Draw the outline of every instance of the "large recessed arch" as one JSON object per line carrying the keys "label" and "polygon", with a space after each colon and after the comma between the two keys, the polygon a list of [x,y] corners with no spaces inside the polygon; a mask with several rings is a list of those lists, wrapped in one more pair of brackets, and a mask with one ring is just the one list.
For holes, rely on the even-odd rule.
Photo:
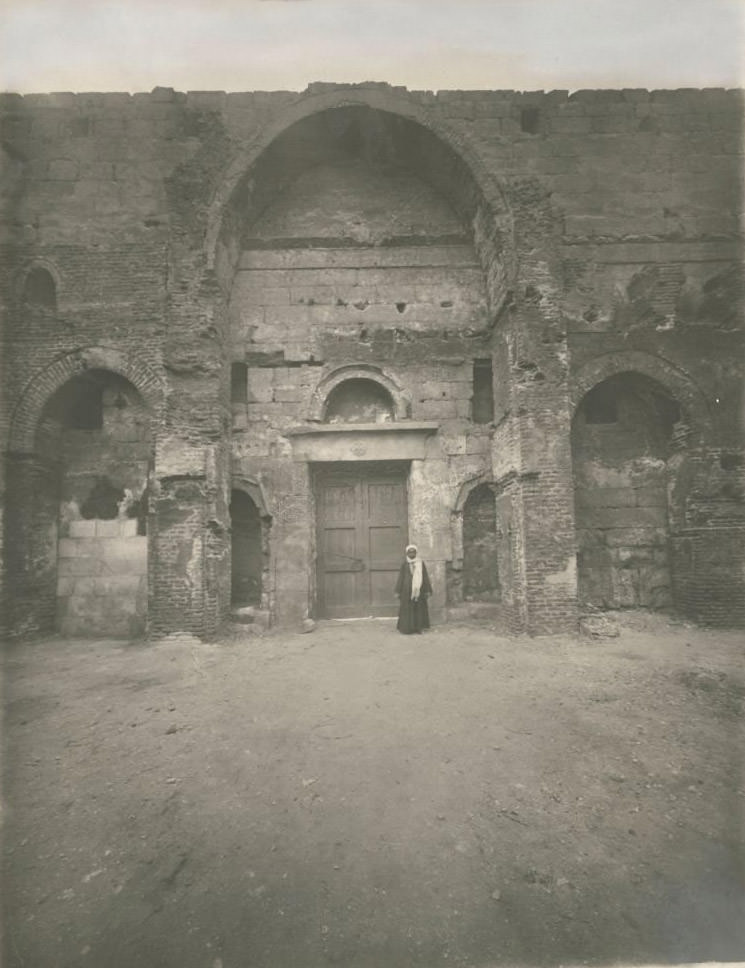
{"label": "large recessed arch", "polygon": [[147,626],[149,493],[153,459],[153,413],[162,405],[155,376],[146,364],[100,346],[62,357],[32,377],[15,413],[12,428],[5,517],[10,553],[10,624],[12,629],[58,630],[64,635],[108,635],[121,638],[141,635]]}
{"label": "large recessed arch", "polygon": [[[226,290],[230,287],[240,251],[237,234],[241,211],[246,199],[256,190],[255,177],[262,159],[296,125],[323,113],[352,109],[370,110],[412,126],[426,145],[437,146],[450,169],[450,189],[464,200],[475,243],[485,273],[491,311],[497,313],[514,276],[514,246],[512,242],[512,218],[501,187],[463,135],[435,110],[427,110],[416,100],[408,95],[386,89],[360,87],[302,95],[236,157],[230,163],[214,195],[208,211],[206,235],[206,260],[208,269],[213,270]],[[426,159],[430,153],[422,149],[422,157]]]}
{"label": "large recessed arch", "polygon": [[706,439],[708,424],[705,405],[690,382],[675,368],[643,353],[609,354],[584,370],[585,383],[575,389],[579,400],[571,425],[571,448],[574,487],[578,593],[581,604],[604,608],[669,608],[674,602],[674,573],[671,563],[671,538],[675,526],[676,504],[673,496],[687,464],[682,446]]}
{"label": "large recessed arch", "polygon": [[371,88],[341,88],[333,91],[302,95],[268,126],[228,166],[210,204],[207,218],[206,251],[208,268],[214,268],[217,244],[229,204],[237,188],[260,156],[278,137],[299,121],[318,113],[344,107],[363,106],[394,114],[417,123],[430,130],[454,152],[467,166],[485,199],[491,203],[496,212],[508,215],[508,209],[501,187],[480,157],[446,119],[426,110],[417,100],[403,93]]}
{"label": "large recessed arch", "polygon": [[46,367],[36,372],[24,389],[12,415],[9,442],[9,452],[30,453],[35,449],[35,436],[43,409],[48,399],[71,378],[89,369],[107,370],[125,377],[140,393],[151,414],[156,415],[161,411],[164,401],[164,389],[161,377],[143,360],[133,352],[125,353],[108,347],[95,346],[77,350],[59,357]]}
{"label": "large recessed arch", "polygon": [[692,440],[701,440],[710,435],[714,421],[711,409],[703,393],[687,373],[663,358],[640,351],[624,351],[604,354],[587,361],[571,378],[571,396],[572,414],[576,413],[581,402],[592,389],[609,378],[624,373],[637,373],[654,381],[667,390],[680,406],[683,421],[688,424]]}

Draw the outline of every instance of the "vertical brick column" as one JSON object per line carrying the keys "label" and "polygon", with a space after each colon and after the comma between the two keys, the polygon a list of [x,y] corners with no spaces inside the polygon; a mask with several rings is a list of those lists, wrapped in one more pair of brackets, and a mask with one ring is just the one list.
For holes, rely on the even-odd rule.
{"label": "vertical brick column", "polygon": [[519,438],[518,465],[497,479],[501,555],[509,555],[509,562],[501,565],[501,570],[510,577],[503,588],[504,619],[512,631],[545,634],[573,631],[577,625],[576,552],[568,409],[508,418],[500,428],[502,434],[495,438],[495,452],[499,449],[502,437]]}
{"label": "vertical brick column", "polygon": [[524,305],[519,307],[504,338],[497,370],[503,381],[501,408],[504,414],[495,431],[493,449],[493,475],[502,494],[511,498],[510,539],[512,558],[512,588],[509,595],[507,618],[512,628],[540,635],[575,631],[578,621],[573,478],[571,452],[571,410],[567,374],[568,354],[552,299],[552,281],[546,274],[541,279],[546,305],[539,309]]}
{"label": "vertical brick column", "polygon": [[578,622],[574,499],[570,431],[571,427],[570,404],[565,380],[550,384],[531,382],[517,388],[516,394],[520,443],[521,464],[517,491],[521,514],[524,566],[526,631],[537,634],[574,631]]}
{"label": "vertical brick column", "polygon": [[[230,460],[230,368],[227,364],[225,335],[227,322],[224,294],[213,273],[205,271],[200,250],[201,238],[188,236],[195,226],[180,222],[171,239],[167,337],[164,344],[164,368],[168,383],[167,400],[163,423],[157,436],[151,486],[149,525],[149,630],[156,636],[178,631],[204,636],[213,634],[229,612],[230,586],[229,464]],[[174,204],[183,204],[183,196],[174,188]]]}
{"label": "vertical brick column", "polygon": [[495,483],[498,518],[498,532],[503,620],[507,628],[515,634],[526,628],[526,597],[524,535],[520,474],[522,463],[520,422],[513,406],[513,382],[510,364],[512,339],[504,332],[495,344],[493,364],[496,377],[495,386],[495,428],[492,435],[491,446],[492,477]]}
{"label": "vertical brick column", "polygon": [[719,448],[700,446],[682,449],[669,460],[668,468],[671,484],[669,488],[670,558],[674,605],[676,610],[699,623],[716,627],[745,627],[745,516],[741,499],[745,491],[745,451],[735,446],[723,451]]}
{"label": "vertical brick column", "polygon": [[227,507],[223,469],[226,462],[225,445],[196,443],[168,436],[157,441],[149,521],[150,545],[149,593],[149,623],[151,632],[156,635],[178,632],[206,635],[213,633],[226,615],[229,604],[229,530],[226,523]]}
{"label": "vertical brick column", "polygon": [[59,467],[32,454],[12,454],[7,457],[6,478],[4,579],[3,623],[7,634],[46,633],[54,632],[57,583],[57,528],[59,505]]}
{"label": "vertical brick column", "polygon": [[523,475],[520,488],[522,509],[525,570],[526,630],[535,635],[576,631],[578,619],[576,559],[573,507],[573,489],[566,470],[559,464]]}
{"label": "vertical brick column", "polygon": [[229,437],[208,450],[208,460],[205,482],[205,547],[204,570],[204,633],[210,634],[216,631],[229,614],[231,601],[231,537],[229,508],[230,496],[230,442]]}
{"label": "vertical brick column", "polygon": [[[7,519],[9,515],[7,485],[7,477],[8,457],[4,450],[0,448],[0,635],[7,634],[9,623],[8,611],[10,600],[7,583],[9,576],[7,567],[6,546]],[[0,419],[4,411],[2,396],[2,390],[0,390]],[[6,440],[6,431],[2,438]],[[3,426],[2,431],[6,430]]]}

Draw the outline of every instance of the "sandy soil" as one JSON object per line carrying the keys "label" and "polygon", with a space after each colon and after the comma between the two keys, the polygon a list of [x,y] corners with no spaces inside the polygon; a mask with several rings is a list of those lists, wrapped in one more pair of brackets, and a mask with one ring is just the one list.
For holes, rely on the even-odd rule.
{"label": "sandy soil", "polygon": [[321,968],[380,968],[745,960],[745,886],[743,880],[743,634],[700,630],[659,617],[629,614],[616,638],[503,638],[488,628],[447,627],[403,638],[388,621],[320,625],[312,634],[234,634],[215,644],[180,638],[155,644],[50,640],[6,645],[4,665],[4,963],[7,968]]}

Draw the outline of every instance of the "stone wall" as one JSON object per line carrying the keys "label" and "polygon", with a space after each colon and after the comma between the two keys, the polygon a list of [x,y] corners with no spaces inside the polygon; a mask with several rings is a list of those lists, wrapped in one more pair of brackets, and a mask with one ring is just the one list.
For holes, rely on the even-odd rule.
{"label": "stone wall", "polygon": [[99,637],[134,638],[144,633],[147,613],[147,537],[137,536],[137,521],[130,519],[114,520],[76,520],[69,523],[69,536],[58,540],[57,627],[61,634],[69,636],[90,635]]}
{"label": "stone wall", "polygon": [[667,462],[673,445],[674,424],[680,417],[679,407],[651,380],[625,373],[602,382],[585,397],[574,419],[573,433],[576,523],[579,551],[579,592],[581,601],[603,607],[667,607],[673,602],[669,556],[668,485],[675,477]]}
{"label": "stone wall", "polygon": [[[706,622],[743,621],[742,508],[743,280],[741,250],[743,96],[741,91],[413,92],[383,84],[312,85],[303,93],[178,92],[160,87],[149,94],[3,95],[0,125],[3,161],[0,291],[4,347],[2,394],[5,597],[14,630],[49,627],[55,613],[58,469],[45,466],[36,435],[45,402],[81,369],[97,367],[125,377],[141,394],[155,442],[148,477],[148,626],[155,632],[185,629],[208,635],[226,618],[230,605],[230,489],[237,476],[262,486],[272,524],[266,593],[274,621],[295,623],[314,611],[313,498],[309,465],[293,458],[293,427],[322,422],[324,400],[343,375],[376,378],[397,403],[396,421],[433,421],[438,429],[409,470],[410,531],[431,563],[441,609],[447,580],[463,567],[463,503],[471,480],[489,484],[496,497],[501,614],[508,628],[542,632],[575,627],[577,612],[576,551],[587,553],[587,532],[605,532],[615,573],[668,568],[665,595],[596,594],[605,603],[676,607]],[[573,416],[594,386],[627,371],[655,381],[681,409],[676,441],[645,506],[641,486],[608,484],[619,493],[592,496],[571,446]],[[473,360],[492,360],[494,421],[473,423]],[[26,279],[35,268],[49,272],[55,299],[29,301]],[[246,399],[231,402],[231,364],[246,366]],[[668,536],[646,540],[661,524],[663,486]],[[28,483],[38,477],[50,483],[27,500]]]}

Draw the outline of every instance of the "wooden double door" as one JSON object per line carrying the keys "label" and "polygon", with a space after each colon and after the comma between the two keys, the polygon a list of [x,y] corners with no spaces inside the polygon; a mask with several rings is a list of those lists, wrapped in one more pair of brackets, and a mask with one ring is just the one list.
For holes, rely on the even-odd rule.
{"label": "wooden double door", "polygon": [[376,463],[361,463],[318,465],[315,475],[317,519],[317,577],[319,617],[340,618],[396,615],[398,603],[394,591],[398,572],[407,541],[408,527],[406,499],[408,464],[404,462]]}

